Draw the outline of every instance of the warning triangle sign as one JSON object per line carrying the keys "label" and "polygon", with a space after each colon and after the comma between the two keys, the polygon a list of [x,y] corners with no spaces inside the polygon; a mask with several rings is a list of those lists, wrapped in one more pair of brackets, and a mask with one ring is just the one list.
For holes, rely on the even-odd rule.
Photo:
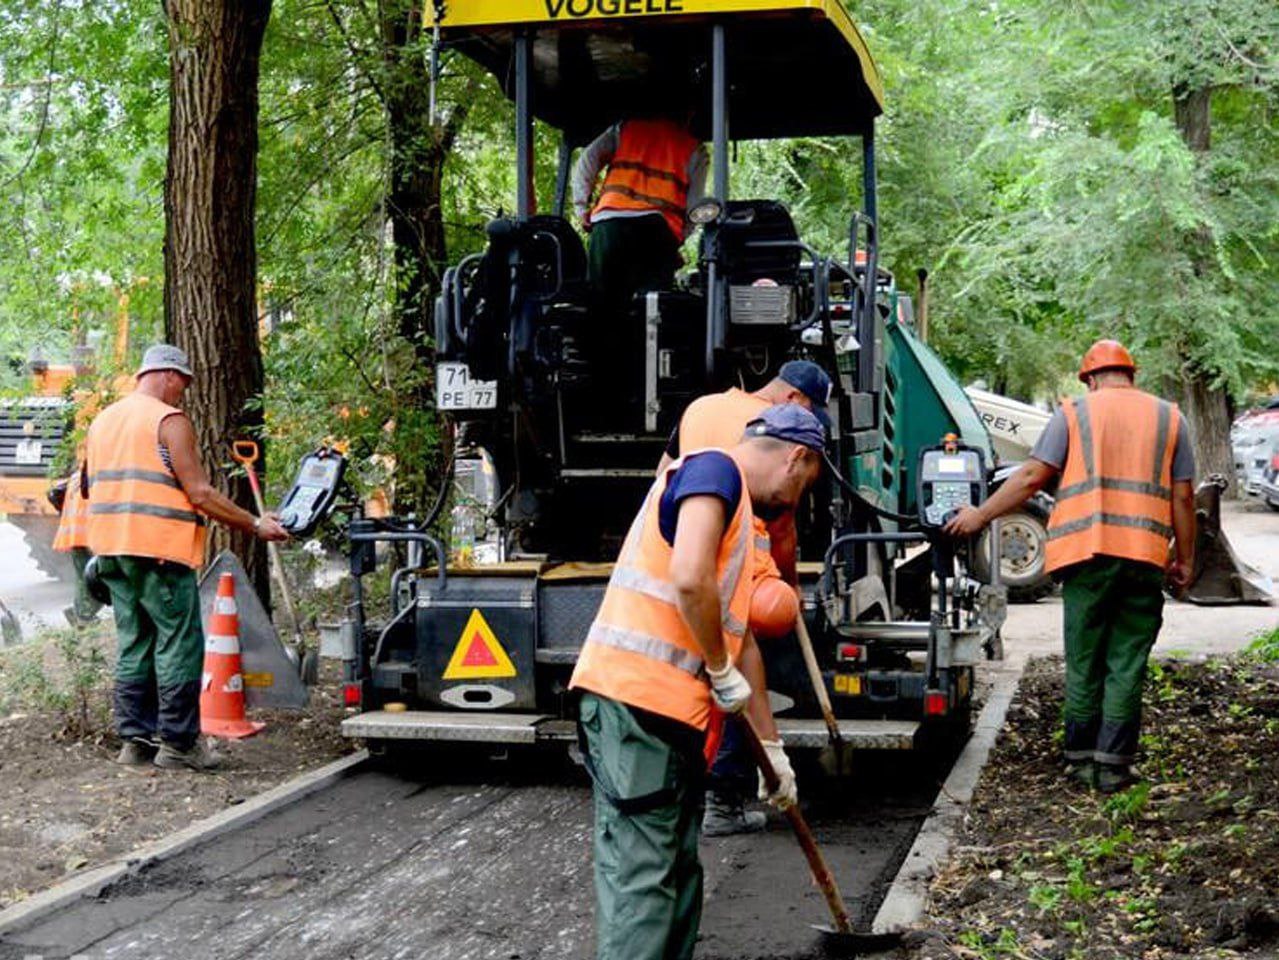
{"label": "warning triangle sign", "polygon": [[458,680],[513,677],[517,674],[515,666],[478,608],[474,608],[458,640],[442,678],[446,680]]}

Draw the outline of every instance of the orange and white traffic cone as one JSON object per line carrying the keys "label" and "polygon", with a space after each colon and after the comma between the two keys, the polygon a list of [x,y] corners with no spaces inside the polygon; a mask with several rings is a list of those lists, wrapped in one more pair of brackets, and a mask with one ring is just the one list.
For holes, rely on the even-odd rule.
{"label": "orange and white traffic cone", "polygon": [[244,738],[264,729],[265,723],[246,721],[244,687],[239,639],[239,625],[234,593],[234,578],[230,572],[221,574],[210,620],[206,626],[205,653],[200,700],[201,731],[207,735],[224,738]]}

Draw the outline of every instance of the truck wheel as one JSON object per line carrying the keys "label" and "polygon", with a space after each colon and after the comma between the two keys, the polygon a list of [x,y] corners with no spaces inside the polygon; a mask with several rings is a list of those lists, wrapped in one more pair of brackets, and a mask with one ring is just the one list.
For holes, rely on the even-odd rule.
{"label": "truck wheel", "polygon": [[[1037,498],[1031,498],[1019,509],[1001,518],[1002,532],[1002,555],[1001,578],[1008,591],[1009,601],[1015,603],[1032,603],[1054,591],[1054,583],[1045,569],[1048,517],[1051,509]],[[982,582],[990,582],[990,569],[988,561],[990,533],[988,529],[979,539],[973,564],[973,573]]]}

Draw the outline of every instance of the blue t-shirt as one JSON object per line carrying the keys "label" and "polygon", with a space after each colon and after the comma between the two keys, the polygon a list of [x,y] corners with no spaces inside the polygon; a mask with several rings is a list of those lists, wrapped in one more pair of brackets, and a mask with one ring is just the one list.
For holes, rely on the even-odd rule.
{"label": "blue t-shirt", "polygon": [[714,495],[724,500],[728,518],[736,511],[742,492],[741,475],[735,463],[725,452],[707,450],[688,456],[672,476],[659,502],[659,529],[666,542],[673,545],[677,525],[679,506],[684,498],[699,495]]}

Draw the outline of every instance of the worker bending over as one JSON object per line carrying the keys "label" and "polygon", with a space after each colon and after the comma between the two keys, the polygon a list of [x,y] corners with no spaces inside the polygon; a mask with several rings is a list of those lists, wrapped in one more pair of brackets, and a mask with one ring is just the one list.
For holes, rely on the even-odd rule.
{"label": "worker bending over", "polygon": [[[589,231],[588,274],[592,288],[606,310],[625,311],[632,296],[639,291],[669,288],[681,263],[679,248],[687,234],[687,210],[703,197],[708,159],[704,148],[685,125],[666,117],[627,119],[613,125],[583,150],[572,173],[573,206],[584,228]],[[593,207],[591,203],[600,171],[608,168]]]}
{"label": "worker bending over", "polygon": [[203,564],[206,516],[266,540],[285,540],[289,536],[272,514],[257,518],[217,491],[208,481],[198,458],[192,424],[178,406],[194,375],[184,351],[163,343],[146,350],[134,392],[104,409],[92,423],[86,441],[86,493],[89,499],[88,545],[97,558],[99,578],[110,592],[118,639],[114,708],[117,730],[124,743],[117,759],[121,764],[209,770],[218,765],[218,757],[200,743],[199,701],[204,645],[195,569]]}
{"label": "worker bending over", "polygon": [[594,846],[599,960],[685,960],[693,955],[702,909],[702,869],[698,858],[705,766],[703,747],[712,709],[746,714],[760,736],[781,783],[766,799],[783,809],[797,801],[795,778],[770,711],[761,656],[746,626],[752,588],[754,510],[777,512],[792,509],[819,474],[825,433],[815,416],[797,405],[770,407],[749,424],[742,441],[727,452],[708,450],[675,461],[657,478],[631,527],[573,673],[571,688],[581,691],[580,721],[583,755],[594,782]]}
{"label": "worker bending over", "polygon": [[[994,519],[1012,510],[1061,474],[1049,527],[1045,566],[1063,582],[1066,672],[1065,755],[1071,777],[1110,793],[1135,782],[1131,767],[1139,742],[1142,687],[1149,653],[1161,627],[1165,565],[1171,582],[1183,589],[1191,578],[1196,525],[1193,490],[1194,462],[1188,427],[1175,405],[1134,388],[1135,363],[1127,350],[1115,340],[1101,340],[1087,351],[1078,374],[1090,391],[1083,397],[1064,400],[1024,464],[982,507],[965,507],[944,529],[954,536],[972,536]],[[1175,538],[1175,558],[1170,563],[1169,540]]]}
{"label": "worker bending over", "polygon": [[[673,432],[659,467],[659,475],[676,457],[709,448],[727,450],[738,444],[747,424],[771,405],[793,403],[812,411],[825,427],[830,423],[826,411],[832,388],[831,380],[821,366],[808,361],[790,361],[783,365],[775,378],[751,394],[737,388],[699,398],[690,404]],[[761,830],[767,822],[763,812],[744,809],[755,782],[754,763],[738,724],[726,725],[721,744],[710,770],[703,833],[708,836],[722,836]],[[757,583],[771,577],[780,578],[795,589],[799,586],[796,565],[797,536],[793,509],[776,516],[766,516],[768,510],[757,510],[754,519],[757,550],[754,576]]]}
{"label": "worker bending over", "polygon": [[60,510],[59,524],[52,547],[56,551],[70,554],[75,570],[75,592],[73,604],[62,611],[68,622],[74,628],[86,626],[94,622],[102,606],[90,593],[85,578],[85,570],[92,554],[88,547],[88,501],[81,491],[87,485],[82,478],[83,464],[78,462],[76,468],[66,480],[64,498]]}

